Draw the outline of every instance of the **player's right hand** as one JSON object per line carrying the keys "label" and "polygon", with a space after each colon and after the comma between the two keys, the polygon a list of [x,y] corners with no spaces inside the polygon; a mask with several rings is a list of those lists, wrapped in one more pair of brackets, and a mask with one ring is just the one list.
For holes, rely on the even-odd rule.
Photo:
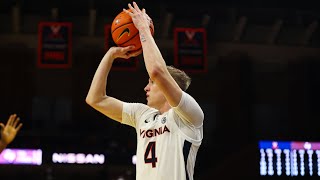
{"label": "player's right hand", "polygon": [[111,47],[109,50],[109,51],[114,59],[118,58],[122,58],[126,59],[137,56],[137,55],[141,54],[142,49],[141,51],[130,52],[134,49],[134,46],[128,46],[126,47]]}

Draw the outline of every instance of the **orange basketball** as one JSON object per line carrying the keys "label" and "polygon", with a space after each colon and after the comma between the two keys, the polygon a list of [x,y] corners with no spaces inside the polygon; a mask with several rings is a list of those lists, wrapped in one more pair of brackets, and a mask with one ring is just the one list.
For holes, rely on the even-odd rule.
{"label": "orange basketball", "polygon": [[[135,45],[135,49],[131,51],[139,51],[142,47],[140,40],[139,33],[132,20],[131,16],[126,13],[122,11],[115,17],[112,23],[111,28],[111,32],[112,38],[114,42],[117,46],[123,47],[131,45]],[[152,21],[151,20],[150,29],[150,30],[153,36],[154,34],[154,26]],[[127,10],[131,11],[130,9]]]}

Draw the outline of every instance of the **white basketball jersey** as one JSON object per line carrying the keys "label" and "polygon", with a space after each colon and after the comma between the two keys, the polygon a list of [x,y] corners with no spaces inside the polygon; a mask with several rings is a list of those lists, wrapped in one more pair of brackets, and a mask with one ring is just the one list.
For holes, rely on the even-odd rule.
{"label": "white basketball jersey", "polygon": [[[188,94],[184,92],[183,93],[181,101],[177,107],[172,108],[167,112],[163,114],[159,114],[159,111],[146,105],[138,103],[125,103],[123,107],[122,123],[135,127],[137,134],[137,149],[136,180],[193,180],[194,168],[196,160],[196,156],[203,137],[203,128],[202,124],[204,116],[200,107],[196,101]],[[195,118],[201,125],[200,127],[196,127],[191,124],[189,120]]]}

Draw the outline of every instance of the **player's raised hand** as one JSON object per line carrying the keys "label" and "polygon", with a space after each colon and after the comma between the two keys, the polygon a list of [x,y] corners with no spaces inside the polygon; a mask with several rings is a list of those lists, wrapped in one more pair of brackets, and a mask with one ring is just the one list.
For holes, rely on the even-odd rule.
{"label": "player's raised hand", "polygon": [[146,10],[144,9],[141,10],[135,1],[134,3],[133,1],[132,6],[129,2],[128,6],[130,10],[130,11],[126,9],[123,9],[123,11],[130,15],[135,26],[140,32],[141,28],[149,28],[151,23],[151,18],[146,14]]}
{"label": "player's raised hand", "polygon": [[1,139],[2,143],[6,144],[6,145],[12,142],[21,128],[23,124],[20,122],[20,118],[15,114],[11,114],[9,118],[5,126],[3,123],[0,123],[1,129]]}
{"label": "player's raised hand", "polygon": [[134,48],[134,46],[129,46],[125,47],[111,47],[107,53],[111,53],[110,56],[114,58],[112,59],[121,58],[127,59],[129,58],[137,56],[140,54],[141,54],[142,49],[138,51],[132,51]]}

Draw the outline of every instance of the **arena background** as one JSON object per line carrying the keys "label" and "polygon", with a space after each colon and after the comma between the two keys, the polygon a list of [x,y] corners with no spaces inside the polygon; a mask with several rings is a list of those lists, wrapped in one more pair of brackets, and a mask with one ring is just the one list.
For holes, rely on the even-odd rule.
{"label": "arena background", "polygon": [[[320,31],[319,24],[320,10],[314,2],[304,1],[279,2],[273,1],[214,1],[206,2],[202,0],[194,2],[161,0],[138,0],[139,5],[146,8],[155,25],[155,38],[168,64],[174,64],[174,31],[175,27],[190,28],[204,28],[207,33],[207,72],[190,72],[193,81],[188,92],[196,98],[204,110],[205,115],[203,143],[198,154],[195,171],[195,179],[202,180],[232,177],[245,177],[266,178],[259,175],[259,150],[258,141],[263,140],[286,141],[320,141],[319,125],[320,75]],[[85,102],[85,97],[98,64],[105,52],[105,25],[110,24],[115,16],[132,1],[124,0],[85,0],[81,1],[69,0],[64,1],[58,0],[43,1],[37,0],[0,0],[0,76],[1,88],[0,119],[3,123],[11,113],[17,113],[25,125],[9,148],[32,149],[42,149],[43,159],[41,166],[21,165],[0,165],[0,177],[14,179],[92,179],[134,179],[135,166],[131,163],[135,151],[135,133],[133,129],[110,120],[90,107]],[[72,31],[71,66],[66,68],[42,68],[38,66],[38,26],[40,22],[72,22]],[[139,63],[134,71],[114,70],[110,75],[108,93],[123,100],[145,102],[145,94],[143,89],[148,79],[141,56],[138,56]],[[68,153],[96,153],[105,155],[105,164],[57,164],[52,161],[53,152]]]}

